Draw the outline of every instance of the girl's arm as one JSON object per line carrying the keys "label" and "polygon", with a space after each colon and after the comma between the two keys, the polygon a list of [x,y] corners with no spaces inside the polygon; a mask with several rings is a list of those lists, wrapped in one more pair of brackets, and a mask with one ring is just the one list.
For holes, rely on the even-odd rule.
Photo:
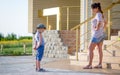
{"label": "girl's arm", "polygon": [[107,21],[105,19],[104,23],[104,27],[102,28],[106,29],[107,25]]}
{"label": "girl's arm", "polygon": [[99,29],[101,25],[101,23],[103,19],[103,14],[101,13],[97,13],[95,17],[95,18],[97,21],[97,25],[94,27],[96,31],[99,30]]}
{"label": "girl's arm", "polygon": [[98,24],[94,27],[96,31],[99,30],[101,23],[102,22],[98,22]]}

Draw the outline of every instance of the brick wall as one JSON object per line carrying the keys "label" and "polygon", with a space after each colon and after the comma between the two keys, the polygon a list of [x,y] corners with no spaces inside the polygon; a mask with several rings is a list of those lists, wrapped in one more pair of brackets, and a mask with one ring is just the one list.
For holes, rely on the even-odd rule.
{"label": "brick wall", "polygon": [[[76,31],[71,31],[64,30],[60,31],[60,36],[65,46],[66,44],[68,47],[68,54],[73,54],[76,50]],[[78,44],[79,46],[80,44],[80,39],[79,37]],[[78,33],[80,34],[80,32]],[[78,36],[80,37],[80,35]]]}

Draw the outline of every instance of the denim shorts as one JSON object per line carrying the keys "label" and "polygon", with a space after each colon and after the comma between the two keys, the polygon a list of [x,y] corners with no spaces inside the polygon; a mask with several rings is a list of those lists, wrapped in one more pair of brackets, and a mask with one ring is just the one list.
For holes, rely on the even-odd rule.
{"label": "denim shorts", "polygon": [[103,42],[105,38],[103,37],[105,36],[102,36],[98,38],[92,37],[91,41],[92,43],[96,43]]}
{"label": "denim shorts", "polygon": [[44,53],[44,46],[41,46],[37,49],[36,54],[36,60],[41,61],[42,58]]}

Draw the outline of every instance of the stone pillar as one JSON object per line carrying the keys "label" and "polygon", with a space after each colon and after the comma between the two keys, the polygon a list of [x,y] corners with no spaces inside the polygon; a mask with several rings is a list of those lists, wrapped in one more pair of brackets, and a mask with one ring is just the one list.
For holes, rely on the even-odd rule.
{"label": "stone pillar", "polygon": [[[80,17],[81,19],[80,19],[80,22],[83,22],[86,20],[91,16],[91,9],[90,10],[91,0],[80,0]],[[89,37],[88,34],[85,34],[88,31],[88,29],[90,29],[92,27],[88,26],[89,25],[89,22],[87,23],[82,25],[82,26],[80,27],[80,35],[83,35],[80,37],[80,42],[82,45],[80,45],[80,50],[86,50],[88,45],[88,37]],[[85,34],[85,35],[84,34]]]}

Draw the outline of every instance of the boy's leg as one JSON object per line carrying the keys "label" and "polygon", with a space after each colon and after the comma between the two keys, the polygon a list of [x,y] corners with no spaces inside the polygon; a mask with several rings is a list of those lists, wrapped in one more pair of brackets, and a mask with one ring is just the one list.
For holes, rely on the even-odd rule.
{"label": "boy's leg", "polygon": [[40,69],[40,61],[38,59],[37,63],[37,67],[39,71]]}
{"label": "boy's leg", "polygon": [[37,63],[36,67],[37,65],[37,70],[40,70],[41,68],[40,62],[41,62],[43,55],[44,49],[45,48],[41,46],[38,51],[38,52],[36,57]]}
{"label": "boy's leg", "polygon": [[40,60],[40,56],[39,54],[36,58],[36,70],[40,70],[40,64],[41,58]]}
{"label": "boy's leg", "polygon": [[36,60],[36,70],[40,70],[40,61],[38,60]]}
{"label": "boy's leg", "polygon": [[36,62],[36,71],[37,69],[37,65],[38,67],[37,63],[37,59]]}
{"label": "boy's leg", "polygon": [[40,53],[38,48],[36,56],[36,70],[40,70]]}

